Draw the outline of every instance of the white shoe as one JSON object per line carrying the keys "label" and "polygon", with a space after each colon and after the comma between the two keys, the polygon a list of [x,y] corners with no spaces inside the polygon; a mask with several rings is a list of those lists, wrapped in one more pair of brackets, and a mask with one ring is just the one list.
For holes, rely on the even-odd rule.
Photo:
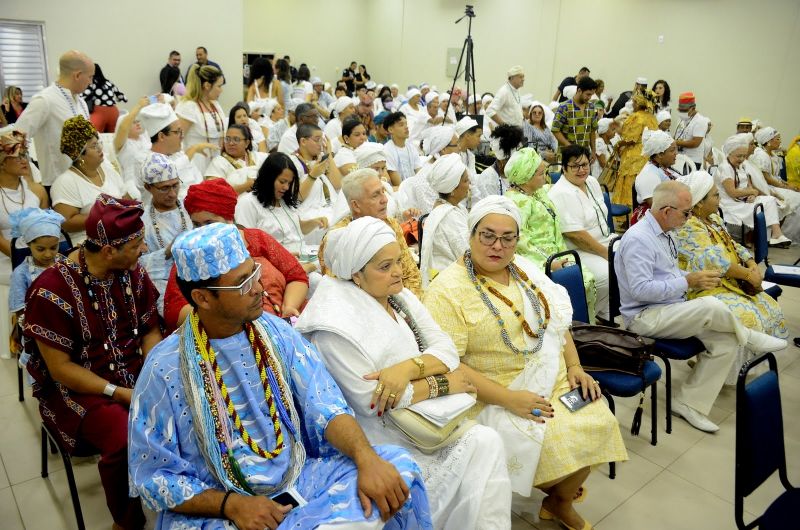
{"label": "white shoe", "polygon": [[683,418],[691,425],[695,428],[704,432],[713,433],[719,431],[719,426],[710,421],[706,416],[700,413],[681,402],[673,398],[672,405],[672,414]]}
{"label": "white shoe", "polygon": [[789,245],[791,244],[791,240],[784,235],[779,236],[781,237],[775,238],[771,238],[769,241],[769,245],[774,246],[780,245],[784,244]]}
{"label": "white shoe", "polygon": [[745,347],[756,353],[774,352],[785,349],[788,345],[786,340],[777,338],[767,334],[753,330],[749,330],[749,335]]}

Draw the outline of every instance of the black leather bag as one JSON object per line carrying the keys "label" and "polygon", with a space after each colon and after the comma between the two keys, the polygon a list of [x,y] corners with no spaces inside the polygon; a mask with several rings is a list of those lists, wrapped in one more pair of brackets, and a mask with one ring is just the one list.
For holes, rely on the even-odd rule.
{"label": "black leather bag", "polygon": [[645,362],[653,359],[653,339],[642,337],[625,329],[579,323],[573,323],[572,334],[583,370],[592,371],[617,371],[643,377]]}

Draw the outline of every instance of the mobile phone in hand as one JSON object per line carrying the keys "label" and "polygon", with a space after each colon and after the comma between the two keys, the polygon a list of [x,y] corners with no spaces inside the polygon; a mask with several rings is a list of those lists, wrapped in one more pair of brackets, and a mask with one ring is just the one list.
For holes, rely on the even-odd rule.
{"label": "mobile phone in hand", "polygon": [[281,505],[291,505],[293,508],[305,506],[307,502],[299,493],[296,489],[292,487],[272,497],[271,500]]}
{"label": "mobile phone in hand", "polygon": [[576,412],[591,402],[591,398],[584,399],[582,395],[582,387],[579,386],[559,397],[559,400],[564,404],[566,408],[572,412]]}

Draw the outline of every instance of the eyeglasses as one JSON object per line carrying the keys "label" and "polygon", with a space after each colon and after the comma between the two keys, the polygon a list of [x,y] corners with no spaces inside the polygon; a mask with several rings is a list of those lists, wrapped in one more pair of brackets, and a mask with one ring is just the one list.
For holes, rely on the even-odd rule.
{"label": "eyeglasses", "polygon": [[663,207],[662,210],[668,208],[674,209],[682,214],[683,214],[684,218],[687,219],[692,215],[692,213],[691,209],[687,210],[681,210],[673,206],[669,205]]}
{"label": "eyeglasses", "polygon": [[245,139],[240,137],[236,137],[226,136],[224,138],[225,143],[228,143],[236,145],[246,140]]}
{"label": "eyeglasses", "polygon": [[97,142],[93,144],[89,144],[87,143],[84,149],[84,151],[88,151],[89,149],[93,149],[98,152],[102,152],[103,150],[103,145],[102,141],[98,140],[97,141]]}
{"label": "eyeglasses", "polygon": [[589,168],[591,164],[587,163],[579,164],[568,164],[567,167],[573,170],[584,170]]}
{"label": "eyeglasses", "polygon": [[164,194],[174,191],[176,192],[179,190],[181,183],[180,179],[179,182],[175,184],[169,185],[164,185],[160,186],[152,185],[150,189],[158,192]]}
{"label": "eyeglasses", "polygon": [[176,129],[167,131],[165,134],[167,135],[174,134],[178,135],[182,137],[184,134],[184,132],[181,127]]}
{"label": "eyeglasses", "polygon": [[243,297],[251,291],[254,283],[260,280],[261,274],[261,263],[256,263],[253,273],[240,284],[236,286],[206,287],[206,289],[214,291],[233,291],[238,290],[241,297]]}
{"label": "eyeglasses", "polygon": [[503,248],[509,248],[513,247],[518,239],[518,236],[514,235],[497,236],[496,234],[489,232],[481,232],[478,233],[480,243],[490,248],[499,239],[502,247]]}

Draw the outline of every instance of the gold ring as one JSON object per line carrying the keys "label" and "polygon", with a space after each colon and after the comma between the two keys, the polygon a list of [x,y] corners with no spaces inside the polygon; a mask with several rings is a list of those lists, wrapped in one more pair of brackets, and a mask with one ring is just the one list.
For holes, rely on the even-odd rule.
{"label": "gold ring", "polygon": [[389,398],[394,399],[392,400],[396,399],[396,394],[394,393],[390,393],[389,396]]}
{"label": "gold ring", "polygon": [[382,391],[384,387],[385,386],[381,383],[379,383],[376,389],[375,393],[380,394]]}

